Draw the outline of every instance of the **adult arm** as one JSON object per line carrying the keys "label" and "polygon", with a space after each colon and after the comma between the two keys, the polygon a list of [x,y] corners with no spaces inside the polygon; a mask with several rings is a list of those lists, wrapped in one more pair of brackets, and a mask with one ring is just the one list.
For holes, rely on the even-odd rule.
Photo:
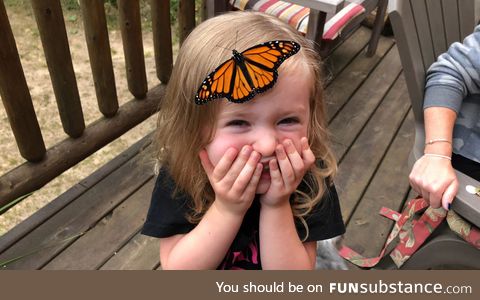
{"label": "adult arm", "polygon": [[[423,196],[425,200],[430,201],[430,205],[435,208],[442,206],[447,210],[450,204],[453,200],[458,190],[458,182],[450,160],[443,157],[427,156],[423,156],[414,164],[409,178],[413,189]],[[449,141],[452,141],[453,128],[456,117],[456,112],[449,108],[441,107],[431,107],[424,110],[426,139],[428,141],[441,137]],[[452,156],[452,145],[447,142],[439,142],[426,145],[425,149],[425,153],[437,154],[448,157]]]}
{"label": "adult arm", "polygon": [[[461,43],[455,43],[451,45],[447,52],[441,55],[436,62],[432,65],[427,73],[427,78],[424,103],[424,110],[426,141],[441,139],[446,139],[453,143],[452,133],[457,115],[460,110],[463,100],[467,95],[480,93],[480,26],[477,26],[474,32]],[[412,187],[426,199],[430,201],[433,208],[441,205],[447,210],[458,190],[458,182],[450,161],[442,157],[424,156],[415,163],[409,178]],[[437,142],[425,145],[425,153],[435,154],[452,157],[452,144],[445,142]]]}

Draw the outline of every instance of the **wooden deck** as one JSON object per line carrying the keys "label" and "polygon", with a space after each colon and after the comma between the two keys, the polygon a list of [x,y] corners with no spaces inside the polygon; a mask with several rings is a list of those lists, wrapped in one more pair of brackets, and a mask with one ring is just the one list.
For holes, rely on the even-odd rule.
{"label": "wooden deck", "polygon": [[[339,162],[339,171],[335,180],[341,201],[343,217],[347,225],[345,243],[365,256],[377,256],[393,223],[378,215],[381,206],[399,209],[409,193],[407,160],[414,138],[413,120],[399,56],[393,39],[381,37],[376,55],[370,59],[365,56],[365,50],[371,31],[363,27],[358,30],[328,58],[325,64],[329,81],[326,91],[328,102],[328,117],[336,154]],[[0,238],[0,262],[14,260],[2,268],[10,269],[160,269],[158,240],[138,234],[146,216],[154,181],[152,163],[147,159],[148,137],[116,158]]]}

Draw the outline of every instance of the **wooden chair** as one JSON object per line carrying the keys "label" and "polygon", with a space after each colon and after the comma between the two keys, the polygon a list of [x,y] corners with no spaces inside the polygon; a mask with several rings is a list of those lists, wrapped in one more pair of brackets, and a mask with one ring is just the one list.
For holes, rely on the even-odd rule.
{"label": "wooden chair", "polygon": [[[446,51],[453,42],[460,41],[472,32],[478,19],[475,13],[475,0],[465,0],[441,1],[435,0],[394,0],[390,2],[389,14],[404,71],[405,77],[415,119],[415,142],[410,157],[410,165],[423,155],[425,136],[423,114],[423,101],[426,71],[439,55]],[[424,269],[441,267],[466,268],[480,269],[480,251],[451,232],[448,226],[443,226],[436,230],[434,235],[404,264],[403,268]],[[480,228],[480,197],[466,193],[465,186],[469,185],[480,186],[480,183],[462,173],[456,172],[460,183],[459,191],[451,208],[462,217]],[[386,259],[378,266],[382,268],[392,268],[391,260]]]}
{"label": "wooden chair", "polygon": [[[308,24],[305,32],[300,31],[306,34],[306,37],[316,42],[317,49],[322,57],[326,57],[334,48],[351,35],[364,19],[368,15],[375,9],[377,10],[371,37],[367,51],[367,56],[372,56],[375,54],[381,32],[383,28],[385,16],[388,0],[288,0],[281,0],[287,2],[305,7],[309,9],[308,18]],[[341,29],[341,33],[333,38],[325,38],[324,33],[325,24],[335,16],[342,13],[342,9],[351,3],[355,3],[364,7],[365,11],[359,15],[352,18],[345,27]],[[229,10],[236,9],[240,7],[239,1],[229,0],[207,0],[207,17],[211,17]]]}

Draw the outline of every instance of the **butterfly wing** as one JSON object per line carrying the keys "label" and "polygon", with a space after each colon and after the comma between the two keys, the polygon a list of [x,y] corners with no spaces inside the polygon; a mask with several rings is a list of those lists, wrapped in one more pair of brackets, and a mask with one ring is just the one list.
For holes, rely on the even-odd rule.
{"label": "butterfly wing", "polygon": [[300,50],[300,46],[297,42],[290,41],[274,40],[276,41],[271,41],[257,45],[246,50],[241,53],[247,62],[254,64],[260,67],[265,70],[276,70],[286,59],[295,54]]}
{"label": "butterfly wing", "polygon": [[239,54],[241,57],[236,59],[232,58],[223,63],[211,73],[207,77],[202,83],[195,97],[195,104],[204,104],[216,98],[227,97],[231,102],[240,103],[250,100],[257,94],[262,93],[271,88],[276,82],[278,75],[277,70],[284,60],[298,52],[300,48],[299,44],[292,41],[270,41],[252,47]]}
{"label": "butterfly wing", "polygon": [[231,95],[226,97],[233,102],[244,102],[249,100],[257,94],[262,93],[274,86],[278,76],[278,67],[289,57],[297,53],[300,49],[300,45],[292,41],[272,41],[263,43],[250,48],[241,53],[243,60],[243,66],[237,63],[235,80]]}
{"label": "butterfly wing", "polygon": [[205,78],[196,94],[195,99],[195,104],[204,104],[216,98],[227,97],[232,93],[232,80],[235,80],[234,76],[236,75],[236,64],[233,59],[229,59],[223,63]]}
{"label": "butterfly wing", "polygon": [[235,70],[234,79],[232,83],[232,92],[225,97],[230,101],[236,103],[242,103],[249,100],[255,96],[256,92],[255,87],[251,80],[248,76],[249,76],[249,72],[245,70],[245,66],[241,66],[240,64],[236,64]]}

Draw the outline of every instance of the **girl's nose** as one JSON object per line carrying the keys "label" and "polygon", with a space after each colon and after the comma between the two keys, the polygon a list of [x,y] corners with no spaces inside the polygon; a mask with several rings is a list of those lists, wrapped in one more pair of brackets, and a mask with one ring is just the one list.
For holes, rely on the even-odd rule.
{"label": "girl's nose", "polygon": [[263,157],[274,156],[275,154],[275,150],[278,143],[278,139],[273,131],[263,131],[262,134],[258,134],[253,145],[252,145],[254,150],[260,153]]}

